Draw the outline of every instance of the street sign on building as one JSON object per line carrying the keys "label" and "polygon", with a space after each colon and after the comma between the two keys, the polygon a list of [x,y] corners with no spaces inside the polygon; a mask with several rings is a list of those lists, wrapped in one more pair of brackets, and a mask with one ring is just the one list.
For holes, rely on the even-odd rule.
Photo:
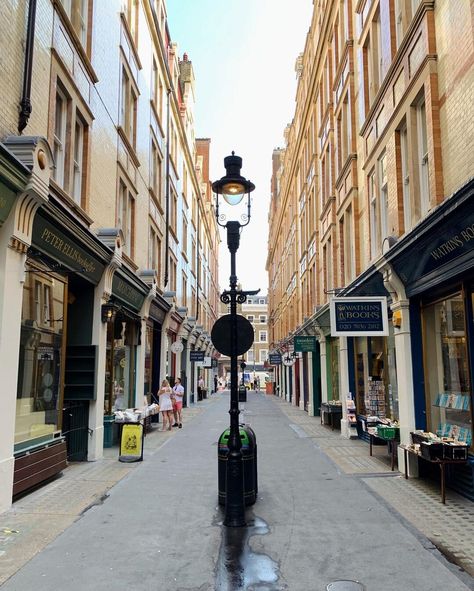
{"label": "street sign on building", "polygon": [[269,361],[270,365],[281,365],[282,361],[282,357],[280,353],[270,353],[269,356]]}
{"label": "street sign on building", "polygon": [[334,298],[330,299],[330,314],[331,336],[388,336],[388,323],[387,302],[386,297],[378,297],[370,296],[353,298],[346,297]]}
{"label": "street sign on building", "polygon": [[316,352],[316,338],[313,336],[294,336],[294,348],[295,352]]}
{"label": "street sign on building", "polygon": [[204,358],[205,352],[203,351],[190,351],[190,361],[193,362],[204,362]]}

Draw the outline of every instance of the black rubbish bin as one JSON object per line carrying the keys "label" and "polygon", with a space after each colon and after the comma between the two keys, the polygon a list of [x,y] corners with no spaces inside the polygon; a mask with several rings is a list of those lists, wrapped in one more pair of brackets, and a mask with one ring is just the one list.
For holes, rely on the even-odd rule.
{"label": "black rubbish bin", "polygon": [[[247,425],[242,425],[239,430],[242,443],[241,453],[243,458],[244,500],[246,506],[253,505],[256,501],[257,491],[256,452],[256,442],[255,433]],[[220,505],[225,505],[226,497],[226,475],[228,451],[228,441],[230,433],[230,429],[226,429],[219,438],[218,443],[218,500]]]}
{"label": "black rubbish bin", "polygon": [[238,388],[238,402],[246,402],[247,400],[247,389],[244,385],[240,385]]}

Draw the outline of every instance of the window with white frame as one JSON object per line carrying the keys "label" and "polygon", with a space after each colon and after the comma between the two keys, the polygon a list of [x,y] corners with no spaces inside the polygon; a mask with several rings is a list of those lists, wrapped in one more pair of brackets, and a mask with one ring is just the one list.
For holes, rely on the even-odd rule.
{"label": "window with white frame", "polygon": [[152,137],[151,144],[151,156],[150,187],[152,191],[153,195],[160,205],[162,205],[162,158],[160,152],[156,143]]}
{"label": "window with white frame", "polygon": [[400,146],[401,178],[403,201],[404,225],[404,229],[405,233],[411,229],[412,225],[412,217],[410,193],[409,160],[408,162],[408,139],[406,124],[399,130]]}
{"label": "window with white frame", "polygon": [[247,351],[246,355],[247,359],[247,363],[253,363],[254,361],[254,351],[251,349]]}
{"label": "window with white frame", "polygon": [[265,304],[265,299],[259,299],[259,304]]}
{"label": "window with white frame", "polygon": [[132,38],[135,44],[137,43],[138,35],[138,0],[126,0],[126,16]]}
{"label": "window with white frame", "polygon": [[384,240],[389,235],[388,221],[388,197],[387,174],[387,157],[385,152],[378,161],[379,179],[380,212],[380,241],[382,245]]}
{"label": "window with white frame", "polygon": [[134,216],[135,200],[134,195],[125,181],[121,178],[119,182],[119,191],[117,203],[117,212],[116,216],[117,220],[117,226],[121,228],[124,238],[123,251],[128,257],[133,257],[134,251]]}
{"label": "window with white frame", "polygon": [[372,171],[368,178],[368,193],[369,199],[370,221],[370,246],[371,258],[374,258],[380,249],[380,240],[379,215],[377,201],[376,186],[375,171]]}
{"label": "window with white frame", "polygon": [[252,323],[254,322],[254,315],[247,315],[247,320]]}
{"label": "window with white frame", "polygon": [[424,98],[416,107],[418,139],[418,160],[420,183],[420,213],[422,217],[426,215],[430,208],[429,181],[428,154],[427,129],[426,118],[426,106]]}
{"label": "window with white frame", "polygon": [[260,349],[259,354],[259,359],[260,363],[264,363],[267,361],[268,357],[268,350],[264,349]]}
{"label": "window with white frame", "polygon": [[60,187],[64,188],[65,183],[66,151],[67,110],[67,104],[68,100],[65,93],[58,83],[56,92],[55,107],[54,142],[54,156],[55,166],[53,175],[56,182]]}
{"label": "window with white frame", "polygon": [[267,319],[266,315],[260,315],[259,322],[265,324],[267,320]]}
{"label": "window with white frame", "polygon": [[60,0],[61,3],[71,23],[73,28],[83,47],[86,47],[87,41],[88,22],[89,4],[89,0]]}
{"label": "window with white frame", "polygon": [[344,215],[343,226],[344,269],[344,278],[345,284],[349,283],[354,279],[355,273],[355,249],[353,227],[352,207],[350,205]]}
{"label": "window with white frame", "polygon": [[84,133],[85,125],[78,115],[75,122],[74,147],[73,170],[73,177],[72,196],[75,202],[81,205],[82,199],[83,177],[83,167],[84,145]]}
{"label": "window with white frame", "polygon": [[259,331],[259,342],[267,342],[267,331]]}
{"label": "window with white frame", "polygon": [[136,123],[138,99],[138,92],[124,64],[122,66],[121,92],[120,101],[120,125],[126,137],[133,148],[136,146]]}

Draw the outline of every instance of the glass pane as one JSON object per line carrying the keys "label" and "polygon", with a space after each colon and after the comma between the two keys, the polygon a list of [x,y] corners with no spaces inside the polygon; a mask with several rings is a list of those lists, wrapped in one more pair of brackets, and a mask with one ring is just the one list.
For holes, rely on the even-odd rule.
{"label": "glass pane", "polygon": [[453,438],[472,445],[471,386],[468,363],[468,357],[465,333],[465,312],[461,294],[426,307],[423,312],[425,327],[424,346],[426,397],[427,406],[428,428],[441,436]]}
{"label": "glass pane", "polygon": [[38,273],[30,268],[26,271],[23,292],[23,300],[16,416],[15,431],[15,445],[52,434],[59,429],[60,408],[59,404],[61,391],[60,384],[62,352],[63,348],[63,315],[65,292],[65,282],[46,273]]}

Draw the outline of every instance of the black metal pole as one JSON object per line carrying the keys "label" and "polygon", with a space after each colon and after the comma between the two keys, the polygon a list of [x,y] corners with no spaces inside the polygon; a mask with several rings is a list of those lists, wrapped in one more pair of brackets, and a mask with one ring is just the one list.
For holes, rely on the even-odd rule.
{"label": "black metal pole", "polygon": [[224,526],[241,527],[246,525],[245,516],[243,474],[243,464],[241,448],[242,444],[240,436],[239,420],[238,391],[237,320],[237,287],[236,264],[236,252],[239,247],[241,224],[236,221],[230,221],[226,223],[228,247],[231,255],[230,289],[231,343],[231,365],[230,369],[231,373],[230,406],[230,430],[228,444],[228,453],[226,475],[226,496]]}

